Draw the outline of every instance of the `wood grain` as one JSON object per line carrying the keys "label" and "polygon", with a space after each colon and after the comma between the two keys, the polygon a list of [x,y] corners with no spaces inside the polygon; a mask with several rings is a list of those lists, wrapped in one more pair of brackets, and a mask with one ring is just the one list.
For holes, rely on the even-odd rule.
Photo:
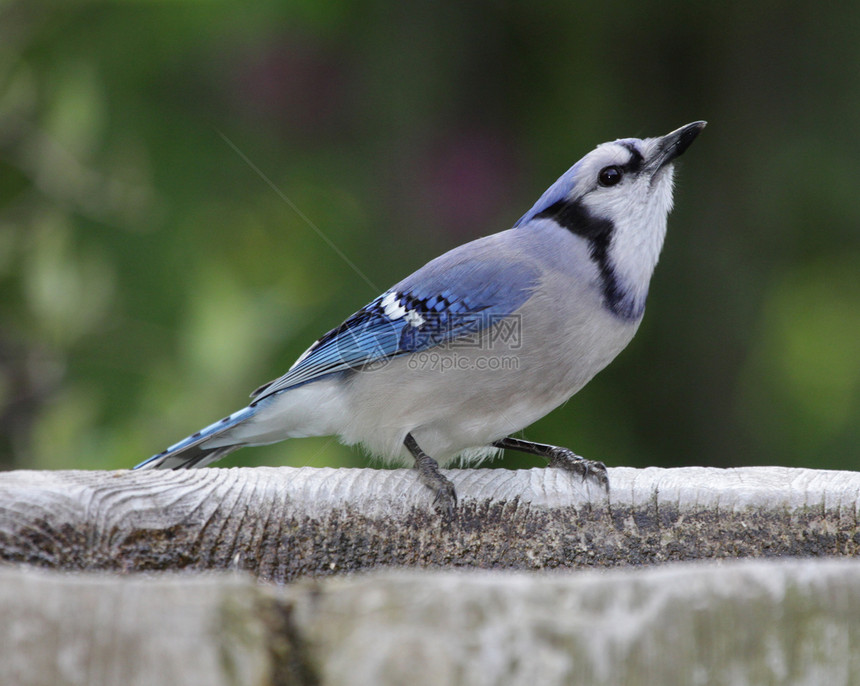
{"label": "wood grain", "polygon": [[275,583],[385,566],[541,569],[652,564],[666,561],[732,557],[856,555],[860,546],[857,516],[860,473],[774,468],[609,469],[610,495],[556,470],[445,470],[457,489],[461,503],[452,521],[447,521],[431,508],[430,495],[410,470],[275,468],[206,469],[170,472],[15,471],[0,474],[0,560],[66,570],[111,570],[115,571],[241,569]]}

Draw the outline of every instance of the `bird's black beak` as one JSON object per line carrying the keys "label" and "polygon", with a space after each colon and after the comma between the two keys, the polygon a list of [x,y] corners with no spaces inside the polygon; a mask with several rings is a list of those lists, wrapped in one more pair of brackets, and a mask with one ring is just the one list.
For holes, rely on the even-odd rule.
{"label": "bird's black beak", "polygon": [[657,152],[654,161],[654,166],[655,170],[661,168],[683,154],[704,128],[707,122],[703,121],[697,121],[681,127],[674,131],[662,137],[658,143]]}

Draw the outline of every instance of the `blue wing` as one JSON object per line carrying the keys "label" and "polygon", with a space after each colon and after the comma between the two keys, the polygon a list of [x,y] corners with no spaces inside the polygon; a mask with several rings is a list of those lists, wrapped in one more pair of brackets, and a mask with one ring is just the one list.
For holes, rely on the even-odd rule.
{"label": "blue wing", "polygon": [[463,250],[482,241],[475,241],[434,260],[374,300],[317,341],[304,353],[284,376],[257,389],[252,395],[256,403],[272,394],[340,372],[367,369],[397,356],[422,351],[480,331],[509,316],[530,297],[538,277],[536,268],[518,261],[490,260],[474,256],[475,249]]}

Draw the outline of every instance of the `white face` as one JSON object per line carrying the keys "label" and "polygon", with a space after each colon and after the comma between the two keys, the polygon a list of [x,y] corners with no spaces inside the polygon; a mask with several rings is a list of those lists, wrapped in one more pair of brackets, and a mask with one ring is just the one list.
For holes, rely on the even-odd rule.
{"label": "white face", "polygon": [[645,139],[621,139],[600,145],[563,174],[514,226],[526,226],[532,221],[552,220],[561,228],[588,242],[590,257],[597,267],[607,300],[615,313],[630,317],[641,316],[650,280],[664,241],[668,214],[672,208],[674,160],[685,151],[706,124],[701,121],[686,125],[662,137]]}
{"label": "white face", "polygon": [[595,216],[610,219],[617,223],[640,217],[652,220],[661,215],[665,217],[672,208],[673,164],[660,165],[659,139],[627,139],[603,144],[582,159],[577,174],[577,181],[570,199],[578,199]]}
{"label": "white face", "polygon": [[579,201],[593,217],[610,220],[614,227],[607,252],[608,261],[616,275],[619,285],[630,300],[632,311],[643,307],[650,279],[657,262],[665,238],[668,214],[672,208],[674,171],[671,162],[665,163],[665,155],[660,148],[661,139],[626,139],[601,145],[583,158],[577,171],[577,181],[569,199]]}

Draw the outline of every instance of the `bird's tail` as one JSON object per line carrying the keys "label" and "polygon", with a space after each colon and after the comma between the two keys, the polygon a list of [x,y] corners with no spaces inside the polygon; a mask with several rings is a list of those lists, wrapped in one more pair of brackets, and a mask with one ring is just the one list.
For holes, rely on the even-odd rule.
{"label": "bird's tail", "polygon": [[223,457],[230,452],[241,447],[245,444],[241,442],[225,445],[222,439],[217,446],[207,446],[214,438],[219,437],[251,418],[257,413],[259,406],[248,406],[174,444],[161,453],[157,454],[135,466],[134,469],[187,469],[205,466]]}

